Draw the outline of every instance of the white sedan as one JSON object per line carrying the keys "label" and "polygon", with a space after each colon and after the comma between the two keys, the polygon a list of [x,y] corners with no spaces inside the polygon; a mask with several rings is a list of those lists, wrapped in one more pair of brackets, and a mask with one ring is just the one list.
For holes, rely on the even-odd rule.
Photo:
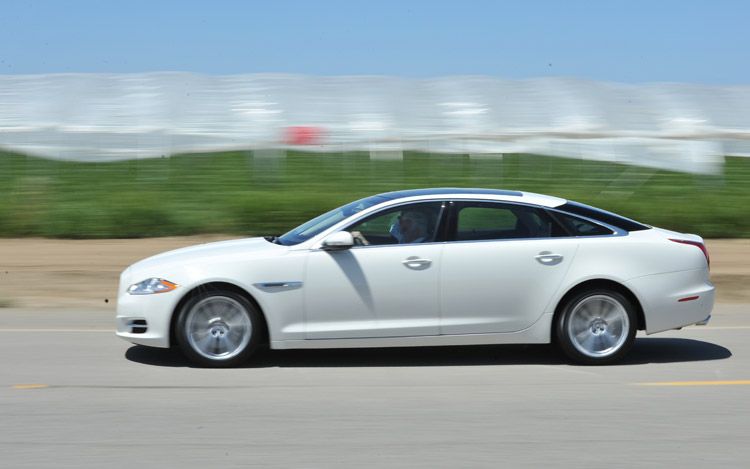
{"label": "white sedan", "polygon": [[633,345],[637,329],[649,334],[708,321],[714,300],[714,288],[709,279],[709,256],[701,237],[652,227],[596,208],[550,196],[515,191],[447,188],[410,190],[375,195],[332,210],[279,237],[254,238],[205,244],[160,254],[132,265],[121,274],[117,312],[117,334],[129,342],[157,347],[177,345],[190,360],[205,366],[231,366],[245,362],[262,343],[273,349],[374,347],[531,343],[556,343],[572,361],[583,364],[606,364],[620,359]]}

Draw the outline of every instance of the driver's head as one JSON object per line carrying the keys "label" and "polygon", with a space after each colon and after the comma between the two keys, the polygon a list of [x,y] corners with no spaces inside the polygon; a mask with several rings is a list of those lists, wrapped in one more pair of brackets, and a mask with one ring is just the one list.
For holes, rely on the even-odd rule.
{"label": "driver's head", "polygon": [[422,212],[414,210],[408,210],[401,213],[399,220],[399,229],[404,239],[403,242],[409,243],[426,236],[427,232],[427,216]]}

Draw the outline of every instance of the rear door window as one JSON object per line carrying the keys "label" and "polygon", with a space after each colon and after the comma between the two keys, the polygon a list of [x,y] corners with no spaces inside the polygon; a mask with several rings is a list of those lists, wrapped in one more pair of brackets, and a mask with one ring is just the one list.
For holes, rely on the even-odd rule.
{"label": "rear door window", "polygon": [[529,238],[540,238],[567,235],[554,221],[548,214],[541,209],[524,205],[484,202],[455,202],[455,240],[459,241],[478,240],[495,240]]}

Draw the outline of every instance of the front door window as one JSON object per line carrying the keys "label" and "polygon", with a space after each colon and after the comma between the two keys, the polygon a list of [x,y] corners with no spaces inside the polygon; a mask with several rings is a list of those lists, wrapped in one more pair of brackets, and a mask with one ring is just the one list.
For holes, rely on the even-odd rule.
{"label": "front door window", "polygon": [[442,202],[429,202],[404,205],[382,211],[350,226],[347,230],[351,232],[357,245],[417,244],[437,241],[438,236],[440,217],[442,206]]}

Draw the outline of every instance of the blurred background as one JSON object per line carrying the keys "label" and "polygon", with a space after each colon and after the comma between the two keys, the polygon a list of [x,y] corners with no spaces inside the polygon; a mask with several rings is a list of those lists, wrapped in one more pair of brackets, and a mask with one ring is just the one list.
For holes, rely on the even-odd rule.
{"label": "blurred background", "polygon": [[743,39],[749,6],[741,2],[549,2],[291,2],[130,2],[120,5],[89,1],[55,2],[7,1],[0,19],[0,237],[121,238],[214,233],[237,235],[280,234],[312,216],[359,197],[390,190],[440,186],[505,188],[545,193],[596,205],[651,224],[710,237],[750,237],[750,91],[748,54]]}

